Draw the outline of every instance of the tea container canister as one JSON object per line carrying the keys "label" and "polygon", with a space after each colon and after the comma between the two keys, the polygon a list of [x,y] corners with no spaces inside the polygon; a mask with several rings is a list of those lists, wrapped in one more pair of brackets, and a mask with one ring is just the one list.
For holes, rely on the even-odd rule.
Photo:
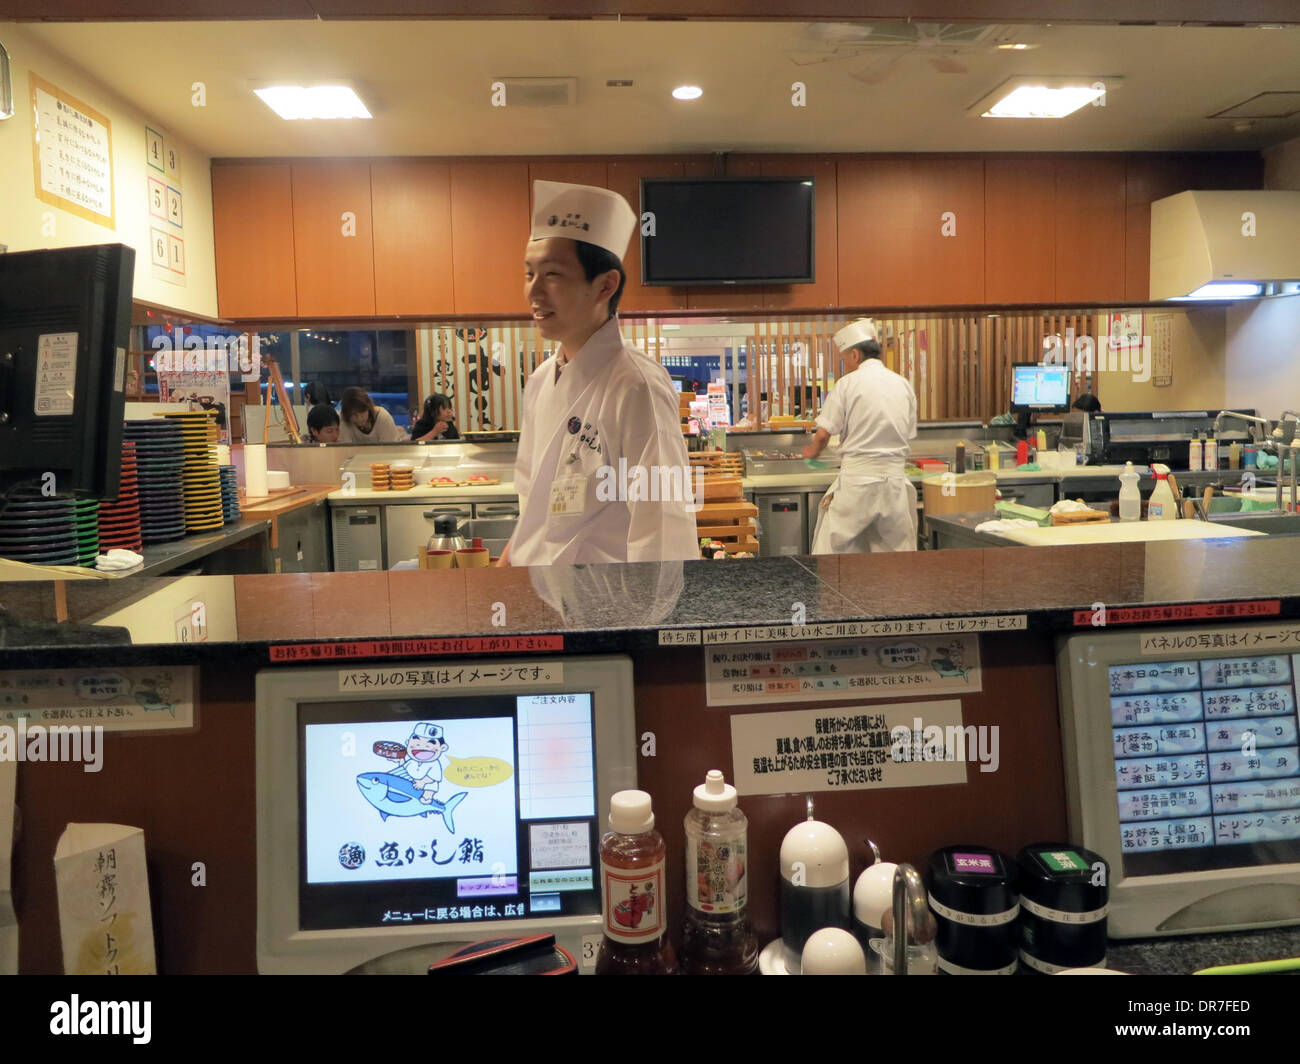
{"label": "tea container canister", "polygon": [[1109,871],[1109,865],[1100,855],[1073,844],[1049,842],[1029,845],[1017,854],[1017,877],[1020,893],[1020,960],[1036,971],[1051,975],[1070,968],[1105,966]]}
{"label": "tea container canister", "polygon": [[972,845],[958,845],[942,849],[932,854],[927,871],[929,905],[937,921],[938,967],[949,975],[1010,975],[1017,969],[1019,899],[1014,864],[996,849]]}

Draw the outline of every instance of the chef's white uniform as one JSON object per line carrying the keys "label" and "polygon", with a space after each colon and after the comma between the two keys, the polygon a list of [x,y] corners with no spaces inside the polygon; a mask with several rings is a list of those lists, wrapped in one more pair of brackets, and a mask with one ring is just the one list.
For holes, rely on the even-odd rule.
{"label": "chef's white uniform", "polygon": [[[680,426],[679,402],[666,371],[646,355],[623,342],[616,318],[611,318],[559,372],[557,355],[548,359],[531,375],[525,390],[515,481],[520,500],[520,517],[509,549],[511,565],[579,564],[699,558],[690,491],[689,461]],[[654,481],[653,499],[645,498],[648,479],[634,484],[638,466]],[[679,488],[665,501],[661,487]],[[661,479],[660,470],[678,470]]]}
{"label": "chef's white uniform", "polygon": [[818,427],[840,437],[841,470],[839,476],[822,500],[811,553],[830,554],[916,550],[917,541],[917,495],[904,473],[909,440],[916,437],[917,400],[909,381],[885,367],[878,358],[869,358],[835,383],[817,420]]}

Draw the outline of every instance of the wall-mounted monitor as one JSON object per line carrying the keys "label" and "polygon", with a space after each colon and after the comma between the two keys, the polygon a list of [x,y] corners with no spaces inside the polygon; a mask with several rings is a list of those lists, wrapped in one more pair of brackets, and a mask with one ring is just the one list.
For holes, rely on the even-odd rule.
{"label": "wall-mounted monitor", "polygon": [[1060,365],[1029,363],[1013,363],[1012,368],[1011,411],[1026,413],[1062,413],[1068,411],[1070,404],[1071,373],[1069,369]]}
{"label": "wall-mounted monitor", "polygon": [[1117,938],[1173,935],[1300,924],[1300,743],[1298,739],[1297,694],[1300,689],[1300,625],[1242,624],[1211,629],[1149,628],[1079,634],[1058,643],[1058,666],[1071,840],[1104,855],[1111,868],[1109,934]]}
{"label": "wall-mounted monitor", "polygon": [[612,793],[636,785],[632,671],[626,657],[555,657],[530,660],[430,660],[264,670],[257,675],[258,963],[262,973],[341,973],[369,963],[383,970],[421,971],[457,945],[488,938],[548,931],[578,959],[584,936],[601,934],[599,843]]}
{"label": "wall-mounted monitor", "polygon": [[641,229],[642,281],[645,285],[750,284],[783,284],[812,283],[815,279],[815,179],[807,178],[737,178],[643,179],[641,185]]}

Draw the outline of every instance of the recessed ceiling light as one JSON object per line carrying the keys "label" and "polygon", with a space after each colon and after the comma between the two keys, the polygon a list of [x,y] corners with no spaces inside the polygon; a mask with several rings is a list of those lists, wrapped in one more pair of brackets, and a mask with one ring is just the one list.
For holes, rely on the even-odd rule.
{"label": "recessed ceiling light", "polygon": [[971,112],[987,118],[1062,118],[1106,95],[1106,87],[1101,79],[1053,77],[1021,77],[1010,79],[972,106]]}
{"label": "recessed ceiling light", "polygon": [[1031,50],[1037,48],[1038,44],[1019,42],[1013,43],[1004,43],[996,45],[996,49],[1010,51],[1020,51]]}
{"label": "recessed ceiling light", "polygon": [[371,114],[353,89],[344,85],[321,85],[317,86],[271,86],[253,90],[280,118],[290,120],[372,118]]}
{"label": "recessed ceiling light", "polygon": [[678,100],[687,101],[696,99],[702,96],[703,91],[699,86],[691,85],[684,85],[676,87],[672,91],[672,96]]}

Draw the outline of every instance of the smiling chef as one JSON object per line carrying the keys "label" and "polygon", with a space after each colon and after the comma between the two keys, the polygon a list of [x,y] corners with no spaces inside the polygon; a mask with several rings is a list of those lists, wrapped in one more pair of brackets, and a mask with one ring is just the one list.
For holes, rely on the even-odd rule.
{"label": "smiling chef", "polygon": [[[621,263],[638,221],[627,200],[612,191],[591,186],[535,181],[532,233],[525,251],[525,295],[542,338],[558,343],[552,356],[538,367],[526,384],[515,479],[520,501],[520,518],[499,565],[581,564],[698,558],[695,522],[685,490],[668,499],[643,499],[644,492],[622,492],[632,498],[610,498],[596,487],[613,472],[624,485],[639,467],[650,480],[659,482],[661,469],[687,469],[689,462],[680,426],[679,402],[666,370],[642,352],[624,343],[616,314],[626,277]],[[624,459],[628,480],[617,474]]]}

